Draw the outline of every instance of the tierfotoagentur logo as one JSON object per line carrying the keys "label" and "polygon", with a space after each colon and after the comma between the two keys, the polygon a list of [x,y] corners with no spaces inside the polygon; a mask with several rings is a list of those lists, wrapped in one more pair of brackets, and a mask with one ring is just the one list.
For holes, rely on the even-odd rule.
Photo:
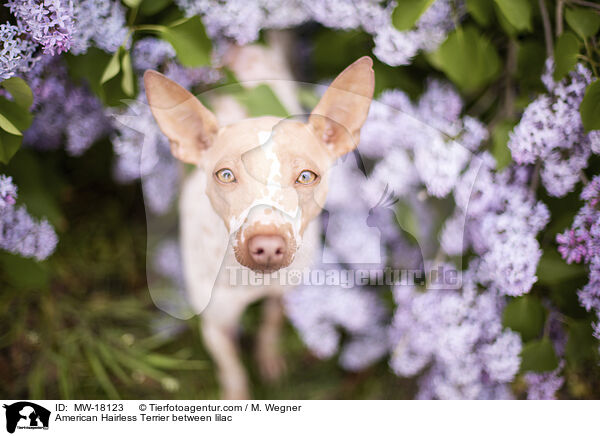
{"label": "tierfotoagentur logo", "polygon": [[9,433],[14,433],[16,429],[29,429],[27,430],[42,429],[47,430],[49,426],[49,421],[51,412],[45,408],[34,403],[25,401],[21,401],[8,405],[2,405],[6,410],[6,428]]}
{"label": "tierfotoagentur logo", "polygon": [[338,268],[333,266],[329,268],[324,268],[283,269],[270,274],[258,274],[241,266],[227,266],[229,284],[233,286],[241,285],[246,286],[267,286],[271,285],[292,286],[339,286],[343,288],[351,288],[355,286],[384,285],[391,286],[407,286],[426,285],[430,289],[457,289],[462,285],[460,270],[441,265],[436,266],[424,271],[420,269],[397,269],[388,267],[382,268],[356,268],[350,269]]}

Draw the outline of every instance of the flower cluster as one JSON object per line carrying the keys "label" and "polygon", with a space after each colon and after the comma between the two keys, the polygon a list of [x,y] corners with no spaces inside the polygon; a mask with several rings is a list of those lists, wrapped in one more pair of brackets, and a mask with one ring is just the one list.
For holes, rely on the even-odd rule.
{"label": "flower cluster", "polygon": [[549,60],[546,65],[546,70],[542,78],[548,92],[535,99],[526,109],[519,123],[511,134],[508,145],[511,150],[513,158],[518,164],[528,164],[539,162],[541,166],[541,179],[548,193],[556,197],[561,197],[573,190],[580,177],[580,173],[587,165],[590,154],[600,150],[600,136],[597,132],[585,133],[580,117],[579,108],[587,86],[592,82],[591,72],[579,62],[575,68],[566,78],[557,83],[552,80],[553,63]]}
{"label": "flower cluster", "polygon": [[52,227],[45,219],[37,223],[27,212],[24,206],[16,207],[15,202],[17,195],[17,188],[12,182],[12,178],[0,174],[0,249],[26,257],[32,257],[39,261],[48,257],[55,249],[57,242],[57,236]]}
{"label": "flower cluster", "polygon": [[75,27],[73,6],[71,2],[66,0],[9,0],[5,5],[15,17],[16,25],[8,23],[0,24],[0,42],[2,46],[0,53],[0,81],[9,78],[18,73],[27,72],[42,57],[36,54],[39,46],[44,54],[55,55],[69,50]]}
{"label": "flower cluster", "polygon": [[[600,211],[598,207],[600,200],[600,176],[596,176],[582,191],[581,198],[585,203],[575,217],[572,226],[563,233],[557,235],[558,251],[567,263],[584,263],[589,265],[589,283],[577,292],[581,305],[588,311],[594,311],[600,316]],[[596,324],[596,334],[600,339],[600,326]]]}
{"label": "flower cluster", "polygon": [[[77,85],[69,79],[65,64],[59,59],[50,58],[38,63],[30,73],[28,77],[34,96],[34,102],[33,109],[36,115],[31,126],[24,134],[24,144],[34,148],[46,150],[59,148],[64,142],[67,153],[76,156],[81,155],[96,141],[108,133],[110,125],[101,102],[89,90],[86,85]],[[64,102],[60,106],[57,102]]]}
{"label": "flower cluster", "polygon": [[520,366],[521,339],[517,333],[503,329],[501,319],[503,300],[493,291],[479,292],[471,274],[468,269],[463,276],[463,288],[459,291],[443,289],[420,292],[413,287],[399,286],[394,291],[397,309],[390,327],[390,335],[394,345],[391,352],[390,366],[400,376],[411,377],[428,368],[426,373],[420,381],[420,390],[418,397],[424,399],[490,399],[511,397],[506,383],[512,381]]}
{"label": "flower cluster", "polygon": [[391,21],[391,14],[396,5],[395,1],[384,3],[367,0],[327,0],[316,2],[308,0],[261,0],[249,2],[242,0],[176,0],[179,7],[189,15],[201,15],[206,23],[208,34],[213,38],[231,37],[239,44],[246,44],[257,39],[261,29],[278,29],[291,27],[307,21],[315,21],[332,28],[345,29],[361,28],[373,35],[375,43],[374,55],[389,65],[404,65],[409,63],[419,50],[433,51],[445,38],[447,34],[454,26],[452,6],[450,0],[436,0],[419,19],[413,30],[399,31],[394,28]]}

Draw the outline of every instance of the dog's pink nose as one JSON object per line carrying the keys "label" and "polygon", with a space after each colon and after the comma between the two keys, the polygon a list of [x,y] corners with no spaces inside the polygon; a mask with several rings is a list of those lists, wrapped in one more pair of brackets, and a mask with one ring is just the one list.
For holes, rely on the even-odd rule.
{"label": "dog's pink nose", "polygon": [[280,236],[270,235],[256,235],[249,240],[248,247],[250,255],[255,263],[270,269],[278,269],[283,262],[286,252],[286,247],[284,239]]}

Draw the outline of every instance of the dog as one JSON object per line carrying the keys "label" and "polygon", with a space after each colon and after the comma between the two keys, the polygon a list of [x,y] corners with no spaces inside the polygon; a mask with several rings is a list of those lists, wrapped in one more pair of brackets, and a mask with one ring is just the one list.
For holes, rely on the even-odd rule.
{"label": "dog", "polygon": [[[212,102],[213,113],[188,91],[159,73],[148,69],[144,75],[144,86],[149,105],[159,128],[169,138],[172,154],[179,160],[197,166],[184,182],[179,202],[181,250],[188,298],[195,311],[201,315],[204,342],[217,367],[222,397],[226,399],[250,399],[249,383],[238,353],[236,331],[240,317],[249,304],[264,298],[263,319],[256,340],[256,358],[261,374],[267,379],[276,379],[284,369],[284,362],[278,350],[278,338],[284,315],[280,297],[289,288],[275,281],[259,286],[250,286],[232,282],[231,269],[245,269],[251,280],[291,270],[301,270],[311,265],[320,248],[320,232],[317,217],[322,210],[327,193],[328,171],[337,158],[355,149],[359,141],[360,130],[367,117],[374,90],[374,75],[371,57],[362,57],[349,66],[332,82],[306,120],[268,116],[244,119],[239,105],[224,96]],[[272,87],[280,100],[300,112],[290,71],[283,60],[281,52],[262,46],[234,47],[226,56],[227,64],[242,83],[249,80],[282,79],[274,81]]]}

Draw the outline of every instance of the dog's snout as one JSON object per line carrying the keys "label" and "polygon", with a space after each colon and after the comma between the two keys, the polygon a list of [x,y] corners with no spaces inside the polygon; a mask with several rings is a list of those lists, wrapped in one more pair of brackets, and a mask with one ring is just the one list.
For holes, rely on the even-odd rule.
{"label": "dog's snout", "polygon": [[269,269],[278,269],[281,265],[286,255],[286,245],[283,237],[274,235],[256,235],[249,240],[248,245],[248,249],[253,261],[257,264]]}

